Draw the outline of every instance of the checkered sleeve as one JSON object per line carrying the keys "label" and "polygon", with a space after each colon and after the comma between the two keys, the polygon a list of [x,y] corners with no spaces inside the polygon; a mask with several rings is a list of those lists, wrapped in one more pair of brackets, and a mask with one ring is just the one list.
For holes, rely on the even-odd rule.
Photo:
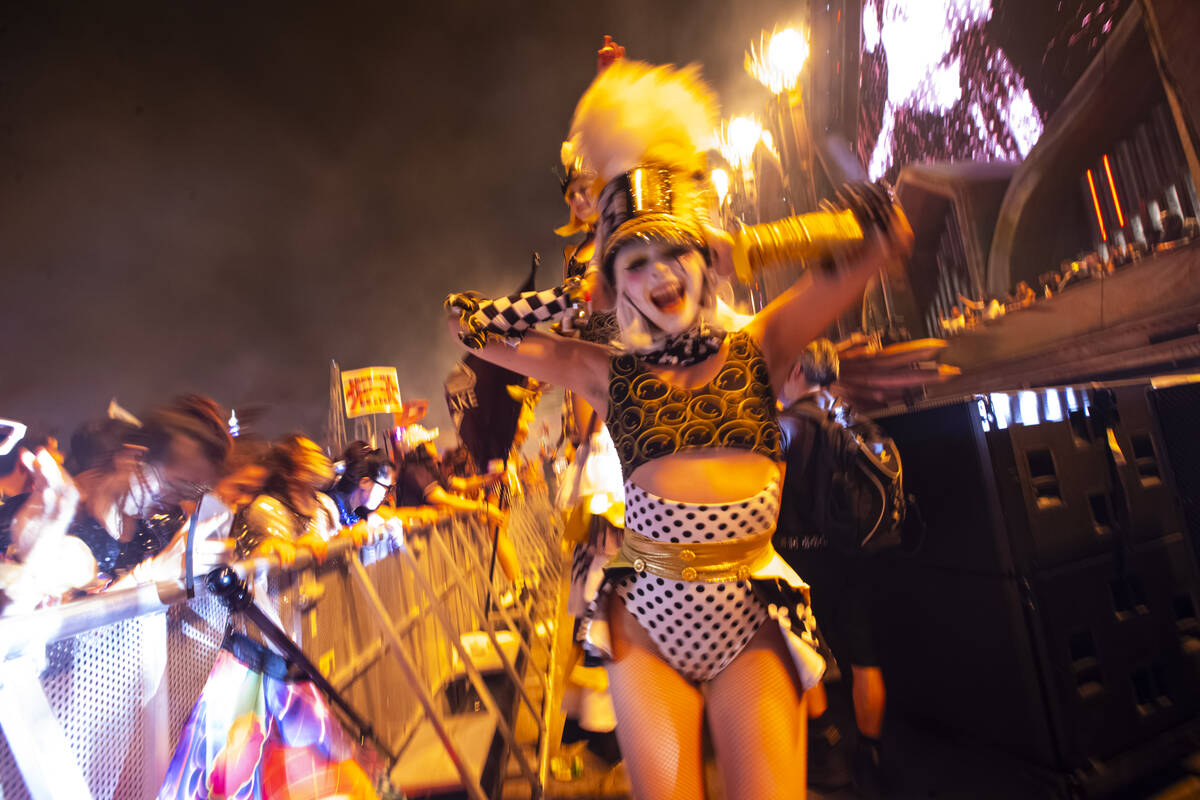
{"label": "checkered sleeve", "polygon": [[481,302],[478,309],[470,316],[470,328],[482,330],[505,337],[519,337],[537,324],[551,321],[571,304],[573,284],[569,283],[547,290],[519,293],[503,298]]}

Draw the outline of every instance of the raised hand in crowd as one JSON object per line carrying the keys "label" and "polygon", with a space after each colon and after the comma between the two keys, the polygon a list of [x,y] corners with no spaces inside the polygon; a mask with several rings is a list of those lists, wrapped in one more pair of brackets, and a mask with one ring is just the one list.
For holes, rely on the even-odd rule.
{"label": "raised hand in crowd", "polygon": [[69,591],[86,585],[96,577],[96,562],[88,548],[81,540],[66,535],[79,503],[80,493],[71,478],[49,451],[40,448],[36,454],[25,450],[20,457],[21,466],[29,473],[31,490],[27,500],[16,513],[12,521],[9,555],[13,562],[5,565],[0,582],[9,604],[7,612],[30,610],[47,599],[60,597]]}

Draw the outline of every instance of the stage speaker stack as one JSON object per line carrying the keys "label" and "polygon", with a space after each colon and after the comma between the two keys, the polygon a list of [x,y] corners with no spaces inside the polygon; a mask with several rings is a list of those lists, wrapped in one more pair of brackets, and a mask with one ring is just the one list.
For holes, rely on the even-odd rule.
{"label": "stage speaker stack", "polygon": [[1155,390],[1148,382],[1106,386],[1068,387],[974,397],[881,416],[878,423],[896,440],[903,460],[905,489],[916,497],[923,529],[909,535],[907,551],[884,557],[876,619],[890,708],[997,747],[1076,782],[1120,784],[1183,752],[1200,716],[1200,586],[1184,509],[1196,536],[1196,493],[1200,488],[1196,411],[1200,409],[1200,384]]}
{"label": "stage speaker stack", "polygon": [[1157,387],[1149,393],[1151,407],[1161,433],[1162,446],[1170,473],[1169,479],[1176,488],[1194,553],[1200,560],[1200,380],[1193,382],[1179,383]]}

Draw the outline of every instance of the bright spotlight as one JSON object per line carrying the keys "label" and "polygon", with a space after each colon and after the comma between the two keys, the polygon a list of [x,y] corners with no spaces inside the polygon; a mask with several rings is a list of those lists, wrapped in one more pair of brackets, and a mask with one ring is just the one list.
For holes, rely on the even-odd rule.
{"label": "bright spotlight", "polygon": [[800,74],[809,54],[809,46],[806,36],[797,29],[789,27],[773,32],[768,41],[764,31],[757,50],[753,43],[745,58],[745,66],[748,72],[774,93],[778,93],[796,88]]}
{"label": "bright spotlight", "polygon": [[730,180],[728,173],[722,168],[716,168],[712,172],[710,177],[720,205],[724,205],[729,192]]}
{"label": "bright spotlight", "polygon": [[731,120],[728,127],[728,140],[740,163],[748,163],[752,157],[755,149],[762,136],[762,128],[753,117],[739,116]]}

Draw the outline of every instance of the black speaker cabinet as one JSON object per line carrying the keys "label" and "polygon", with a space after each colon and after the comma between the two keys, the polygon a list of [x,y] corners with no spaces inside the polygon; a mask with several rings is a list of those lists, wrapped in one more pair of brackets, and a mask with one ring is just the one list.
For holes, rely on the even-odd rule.
{"label": "black speaker cabinet", "polygon": [[1081,399],[1078,406],[1018,424],[998,420],[988,400],[975,398],[879,418],[880,425],[896,440],[904,463],[906,489],[916,496],[926,529],[915,551],[884,557],[877,617],[881,652],[891,705],[1053,769],[1075,771],[1121,756],[1195,720],[1200,714],[1200,593],[1196,569],[1165,463],[1171,436],[1162,437],[1155,423],[1156,396],[1143,385]]}
{"label": "black speaker cabinet", "polygon": [[1194,553],[1200,558],[1200,381],[1150,390],[1148,394],[1149,403],[1157,423],[1157,431],[1160,437],[1158,446],[1165,455],[1168,479],[1176,489],[1177,497],[1182,509]]}
{"label": "black speaker cabinet", "polygon": [[[1143,542],[1183,533],[1187,530],[1182,504],[1188,497],[1195,499],[1200,486],[1180,487],[1170,467],[1168,453],[1173,451],[1185,474],[1188,468],[1188,450],[1195,451],[1200,435],[1196,414],[1200,412],[1200,385],[1181,386],[1167,391],[1168,405],[1173,399],[1182,406],[1191,403],[1191,414],[1179,423],[1172,418],[1169,439],[1165,434],[1156,404],[1163,394],[1146,382],[1113,386],[1107,389],[1113,398],[1116,418],[1115,436],[1121,456],[1118,472],[1122,486],[1122,495],[1129,508],[1128,533],[1134,541]],[[1191,467],[1200,478],[1200,460],[1191,455]],[[1180,447],[1186,442],[1190,447]]]}
{"label": "black speaker cabinet", "polygon": [[879,418],[878,422],[898,444],[903,464],[905,489],[916,499],[923,530],[914,544],[922,566],[937,566],[991,576],[1012,575],[1013,567],[989,446],[983,429],[981,407],[976,401],[966,400]]}
{"label": "black speaker cabinet", "polygon": [[[989,399],[980,397],[879,418],[879,422],[897,443],[904,463],[906,489],[917,498],[926,527],[919,554],[923,563],[999,576],[1055,567],[1113,551],[1124,544],[1151,541],[1185,531],[1180,499],[1200,492],[1200,457],[1193,455],[1200,437],[1164,436],[1155,421],[1149,384],[1072,390],[1079,407],[1070,410],[1061,400],[1053,419],[1039,418],[1035,425],[998,420]],[[1182,477],[1198,485],[1177,493],[1165,453],[1184,466]],[[1110,420],[1098,421],[1102,405]],[[1186,423],[1200,430],[1195,419]]]}

